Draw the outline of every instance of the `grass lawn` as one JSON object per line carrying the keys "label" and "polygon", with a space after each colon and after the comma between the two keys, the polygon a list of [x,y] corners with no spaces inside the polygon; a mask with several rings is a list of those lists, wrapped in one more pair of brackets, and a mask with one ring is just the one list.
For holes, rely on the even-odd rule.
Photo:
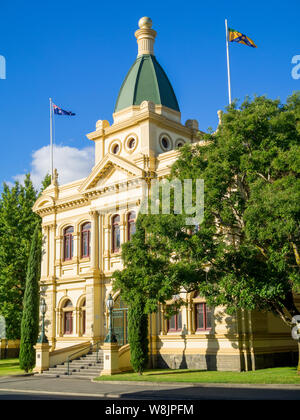
{"label": "grass lawn", "polygon": [[108,376],[103,376],[96,378],[96,380],[103,381],[136,381],[159,382],[188,382],[211,383],[223,383],[268,384],[300,384],[300,375],[297,375],[296,367],[283,367],[281,368],[272,368],[246,372],[226,372],[214,371],[192,370],[185,369],[181,370],[161,369],[146,370],[142,376],[140,376],[136,373],[125,373]]}
{"label": "grass lawn", "polygon": [[14,375],[18,374],[22,374],[26,373],[24,371],[20,369],[19,364],[19,360],[16,358],[12,358],[14,359],[0,359],[0,376]]}

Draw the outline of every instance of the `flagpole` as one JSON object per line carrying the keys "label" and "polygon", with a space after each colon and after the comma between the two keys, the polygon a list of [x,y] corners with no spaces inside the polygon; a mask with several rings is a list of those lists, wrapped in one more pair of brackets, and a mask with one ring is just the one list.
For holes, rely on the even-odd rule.
{"label": "flagpole", "polygon": [[229,105],[231,105],[231,87],[230,70],[230,64],[229,55],[228,30],[227,19],[225,19],[226,38],[226,43],[227,61],[227,66],[228,84],[228,91],[229,101]]}
{"label": "flagpole", "polygon": [[49,98],[50,104],[50,161],[51,179],[51,183],[53,180],[53,175],[54,171],[53,166],[53,120],[52,122],[53,115],[52,104],[52,100],[53,99]]}

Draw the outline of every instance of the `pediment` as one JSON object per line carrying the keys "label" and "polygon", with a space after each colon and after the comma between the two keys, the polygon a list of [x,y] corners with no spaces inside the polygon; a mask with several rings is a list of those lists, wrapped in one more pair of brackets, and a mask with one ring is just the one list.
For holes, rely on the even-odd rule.
{"label": "pediment", "polygon": [[45,195],[41,195],[34,204],[33,209],[34,212],[38,211],[42,209],[50,207],[54,205],[54,198],[51,196]]}
{"label": "pediment", "polygon": [[144,175],[144,171],[140,168],[131,162],[119,156],[117,156],[107,153],[105,157],[96,165],[90,175],[88,176],[79,189],[79,193],[84,193],[92,189],[105,186],[124,181],[129,178],[141,177]]}

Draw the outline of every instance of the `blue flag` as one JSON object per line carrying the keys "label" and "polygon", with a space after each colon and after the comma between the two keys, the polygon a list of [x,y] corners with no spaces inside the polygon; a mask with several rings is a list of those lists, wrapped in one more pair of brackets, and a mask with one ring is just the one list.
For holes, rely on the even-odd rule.
{"label": "blue flag", "polygon": [[54,114],[61,115],[65,115],[72,116],[76,115],[76,114],[70,111],[63,110],[63,109],[54,104],[53,103],[53,108]]}

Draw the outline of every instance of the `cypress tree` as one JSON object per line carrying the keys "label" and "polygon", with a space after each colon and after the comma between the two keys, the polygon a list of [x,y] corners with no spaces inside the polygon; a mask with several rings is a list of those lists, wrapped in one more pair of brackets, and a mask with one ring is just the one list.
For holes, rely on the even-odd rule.
{"label": "cypress tree", "polygon": [[144,310],[144,306],[142,298],[138,294],[134,300],[129,307],[128,316],[128,337],[130,346],[131,360],[131,364],[134,370],[141,375],[146,367],[148,362],[148,317]]}
{"label": "cypress tree", "polygon": [[41,260],[41,238],[39,225],[37,225],[33,235],[27,269],[26,285],[23,303],[23,312],[21,326],[21,334],[20,355],[19,359],[20,367],[26,372],[31,371],[35,365],[35,350],[33,347],[36,343],[38,338],[39,324],[39,284]]}

